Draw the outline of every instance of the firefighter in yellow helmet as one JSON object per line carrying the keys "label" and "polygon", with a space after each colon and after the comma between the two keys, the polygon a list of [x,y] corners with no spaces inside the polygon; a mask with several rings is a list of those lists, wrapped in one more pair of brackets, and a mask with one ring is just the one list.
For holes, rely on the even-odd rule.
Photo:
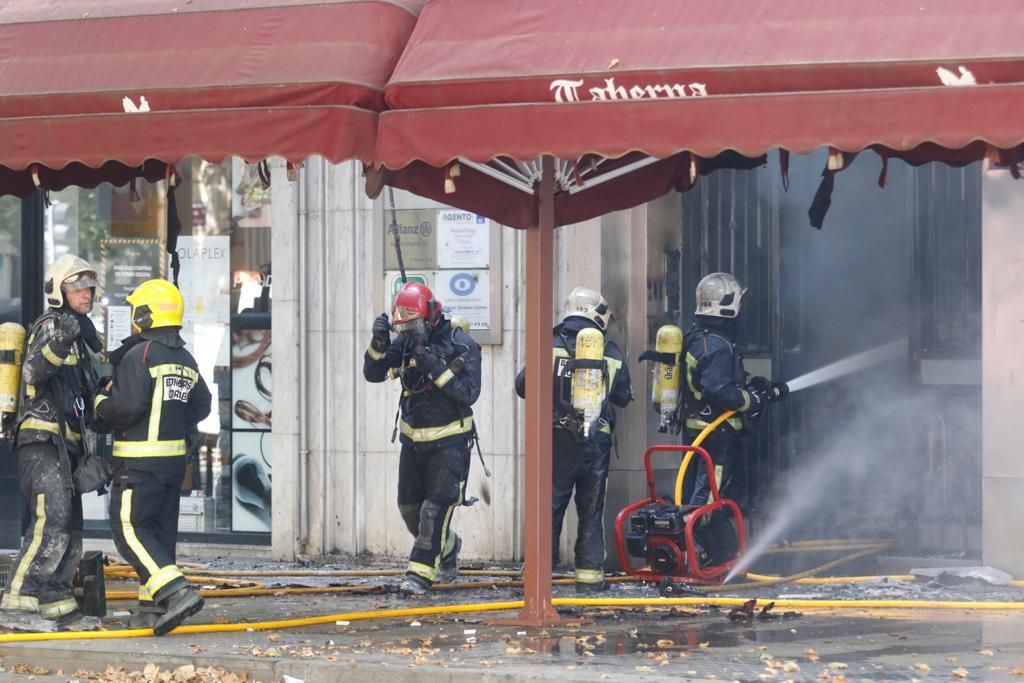
{"label": "firefighter in yellow helmet", "polygon": [[211,394],[180,334],[185,304],[178,289],[167,280],[157,279],[143,283],[125,299],[130,306],[134,333],[109,357],[115,368],[112,385],[96,397],[95,414],[116,430],[113,448],[115,467],[110,506],[111,531],[118,551],[138,572],[140,609],[133,620],[135,627],[152,626],[156,635],[164,635],[203,608],[203,600],[175,565],[180,488],[186,469],[186,434],[211,412]]}
{"label": "firefighter in yellow helmet", "polygon": [[81,556],[82,536],[82,491],[75,491],[73,473],[83,452],[85,425],[91,418],[87,410],[98,381],[93,353],[101,350],[96,330],[89,318],[94,299],[98,276],[91,265],[77,256],[65,255],[46,268],[44,288],[49,309],[30,326],[22,368],[20,404],[14,440],[19,463],[20,488],[29,508],[29,524],[0,605],[6,617],[30,618],[30,614],[50,621],[39,628],[68,627],[80,622],[83,616],[72,593],[72,581]]}
{"label": "firefighter in yellow helmet", "polygon": [[[633,398],[630,376],[622,353],[614,342],[605,338],[611,313],[608,303],[597,290],[577,286],[565,301],[563,320],[553,329],[553,466],[552,563],[558,565],[560,537],[565,513],[574,491],[578,520],[574,562],[576,592],[581,594],[601,592],[610,588],[604,573],[606,550],[604,532],[604,507],[615,418],[612,406],[625,407]],[[518,396],[525,398],[525,367],[517,376],[515,386]]]}

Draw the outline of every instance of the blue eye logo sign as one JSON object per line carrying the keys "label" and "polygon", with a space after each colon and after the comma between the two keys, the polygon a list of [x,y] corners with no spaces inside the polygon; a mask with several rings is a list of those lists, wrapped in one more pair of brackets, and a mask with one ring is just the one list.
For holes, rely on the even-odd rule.
{"label": "blue eye logo sign", "polygon": [[457,296],[469,296],[474,292],[477,286],[477,281],[471,274],[465,273],[459,273],[452,277],[450,284],[450,288],[453,294]]}

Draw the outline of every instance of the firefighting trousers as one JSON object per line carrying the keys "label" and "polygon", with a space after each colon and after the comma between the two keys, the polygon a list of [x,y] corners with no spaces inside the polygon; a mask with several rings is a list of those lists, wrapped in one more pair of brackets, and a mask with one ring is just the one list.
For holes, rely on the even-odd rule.
{"label": "firefighting trousers", "polygon": [[603,568],[606,557],[604,513],[610,456],[610,444],[603,441],[581,444],[572,433],[556,427],[553,431],[553,497],[552,524],[552,565],[559,563],[559,543],[565,514],[574,489],[578,523],[574,562],[576,581],[582,583],[600,583],[605,580]]}
{"label": "firefighting trousers", "polygon": [[456,534],[450,528],[453,512],[462,503],[470,464],[470,449],[468,443],[462,442],[427,450],[403,444],[400,456],[398,491],[398,502],[400,513],[408,529],[415,537],[407,568],[407,572],[414,573],[431,582],[438,581],[441,558],[454,550]]}
{"label": "firefighting trousers", "polygon": [[179,589],[187,586],[188,582],[175,563],[180,494],[183,473],[152,472],[137,470],[121,464],[115,473],[111,490],[110,517],[111,529],[116,548],[122,556],[137,572],[140,580],[139,596],[141,601],[150,600],[160,602]]}
{"label": "firefighting trousers", "polygon": [[20,550],[10,571],[8,587],[3,596],[0,608],[38,612],[43,618],[56,619],[78,609],[72,593],[72,582],[81,557],[83,520],[81,498],[73,492],[71,485],[61,467],[57,446],[49,442],[37,442],[18,447],[20,487],[29,511],[29,522]]}
{"label": "firefighting trousers", "polygon": [[[745,497],[743,489],[742,473],[738,471],[743,464],[743,437],[723,425],[707,437],[701,445],[710,455],[715,466],[715,474],[720,496],[734,501],[741,505]],[[687,472],[683,499],[688,505],[705,505],[709,501],[711,490],[710,481],[703,459],[694,457],[690,466],[695,472]],[[686,430],[684,444],[690,444],[700,433],[696,431]]]}

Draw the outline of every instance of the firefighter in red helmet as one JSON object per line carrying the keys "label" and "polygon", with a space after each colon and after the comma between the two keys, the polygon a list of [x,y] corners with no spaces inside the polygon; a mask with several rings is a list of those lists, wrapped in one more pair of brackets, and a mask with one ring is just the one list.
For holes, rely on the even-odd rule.
{"label": "firefighter in red helmet", "polygon": [[463,502],[475,430],[472,407],[481,392],[481,354],[479,345],[462,329],[452,326],[428,286],[409,281],[394,298],[391,324],[386,313],[373,322],[371,342],[364,356],[364,378],[377,384],[391,377],[401,380],[402,389],[396,433],[400,432],[401,449],[398,488],[399,513],[415,539],[401,590],[411,594],[424,594],[437,582],[449,583],[456,578],[461,540],[450,527],[453,510]]}

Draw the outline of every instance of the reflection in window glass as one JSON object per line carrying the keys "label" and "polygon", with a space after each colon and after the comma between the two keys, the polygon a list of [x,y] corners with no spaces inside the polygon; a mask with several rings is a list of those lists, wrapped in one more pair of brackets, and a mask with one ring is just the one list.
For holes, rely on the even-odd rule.
{"label": "reflection in window glass", "polygon": [[21,284],[22,278],[21,245],[21,200],[14,197],[0,197],[0,322],[20,322],[21,312]]}

